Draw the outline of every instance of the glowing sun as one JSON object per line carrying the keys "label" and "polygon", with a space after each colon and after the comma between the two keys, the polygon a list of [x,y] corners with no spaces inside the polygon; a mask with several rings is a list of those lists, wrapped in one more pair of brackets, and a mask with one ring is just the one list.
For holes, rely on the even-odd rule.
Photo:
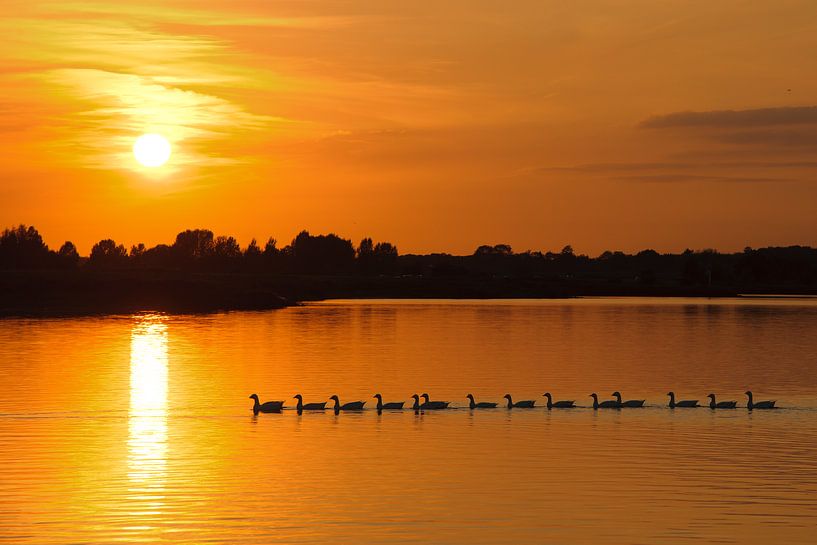
{"label": "glowing sun", "polygon": [[144,134],[137,139],[133,146],[133,152],[134,156],[139,163],[146,167],[159,167],[166,163],[170,156],[171,152],[171,145],[165,137],[159,134]]}

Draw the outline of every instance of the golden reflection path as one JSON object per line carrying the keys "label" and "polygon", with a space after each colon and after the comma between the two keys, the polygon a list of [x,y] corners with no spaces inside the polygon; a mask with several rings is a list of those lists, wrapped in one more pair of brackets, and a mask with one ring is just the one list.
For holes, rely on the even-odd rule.
{"label": "golden reflection path", "polygon": [[132,507],[128,513],[134,517],[130,530],[148,530],[154,527],[151,522],[155,516],[160,514],[164,505],[164,493],[167,457],[167,400],[168,378],[167,329],[166,316],[155,314],[135,315],[131,331],[129,430],[128,437],[128,459],[129,497]]}

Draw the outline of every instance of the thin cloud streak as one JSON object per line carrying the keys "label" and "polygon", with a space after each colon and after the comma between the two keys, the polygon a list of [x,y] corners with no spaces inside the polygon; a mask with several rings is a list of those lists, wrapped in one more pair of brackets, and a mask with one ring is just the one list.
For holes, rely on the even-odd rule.
{"label": "thin cloud streak", "polygon": [[547,172],[576,172],[599,173],[630,171],[690,169],[710,168],[717,169],[749,168],[764,169],[817,169],[817,161],[747,161],[691,162],[656,162],[634,163],[593,163],[574,165],[537,167],[534,171]]}
{"label": "thin cloud streak", "polygon": [[233,4],[228,4],[226,9],[213,9],[207,10],[168,6],[166,2],[151,3],[145,2],[135,5],[123,3],[74,2],[45,5],[52,12],[74,15],[85,14],[120,17],[124,16],[141,18],[156,23],[177,23],[182,21],[186,24],[200,26],[239,26],[294,29],[327,29],[351,24],[362,19],[362,16],[328,16],[322,15],[269,17],[250,12],[243,15],[235,10]]}
{"label": "thin cloud streak", "polygon": [[789,125],[817,124],[817,106],[798,106],[796,107],[781,107],[741,110],[692,111],[684,112],[678,112],[651,117],[641,122],[638,127],[650,129],[685,128],[689,127],[706,128],[747,128]]}
{"label": "thin cloud streak", "polygon": [[[211,156],[199,148],[181,146],[185,141],[227,137],[237,130],[261,129],[273,120],[267,117],[250,114],[231,102],[214,96],[155,83],[141,76],[89,69],[60,69],[49,72],[44,76],[50,81],[68,87],[78,99],[92,103],[93,107],[64,121],[76,125],[79,130],[73,139],[91,153],[85,155],[89,167],[117,169],[128,163],[129,148],[135,137],[143,133],[154,132],[164,135],[174,146],[174,165],[181,167],[187,165],[207,166],[231,164],[237,160]],[[121,149],[120,153],[111,153],[112,149]]]}
{"label": "thin cloud streak", "polygon": [[110,20],[58,20],[16,19],[0,23],[0,29],[10,35],[14,45],[6,58],[30,65],[28,71],[3,78],[30,87],[33,94],[58,91],[57,96],[63,97],[61,114],[49,113],[47,119],[31,115],[23,122],[9,124],[4,130],[20,130],[28,127],[48,126],[53,136],[48,147],[68,163],[88,168],[115,170],[142,170],[131,156],[131,147],[136,137],[145,132],[156,132],[164,135],[173,145],[173,159],[161,174],[166,175],[187,169],[225,166],[254,160],[233,152],[230,157],[219,156],[217,142],[229,142],[239,133],[271,131],[291,123],[283,118],[249,112],[243,105],[218,95],[241,85],[243,79],[239,72],[223,65],[220,60],[231,55],[226,43],[207,37],[162,34],[156,30]]}
{"label": "thin cloud streak", "polygon": [[627,182],[652,183],[680,183],[697,182],[738,183],[770,183],[791,182],[798,181],[789,178],[767,177],[732,176],[699,175],[689,174],[653,174],[649,175],[615,176],[610,178],[613,180]]}

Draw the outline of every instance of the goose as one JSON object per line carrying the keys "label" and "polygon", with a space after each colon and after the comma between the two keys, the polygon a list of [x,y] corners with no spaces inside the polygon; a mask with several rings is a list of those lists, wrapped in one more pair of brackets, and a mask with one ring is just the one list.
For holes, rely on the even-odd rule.
{"label": "goose", "polygon": [[542,395],[547,398],[547,406],[548,410],[555,408],[574,408],[576,403],[572,400],[566,400],[553,402],[551,394],[547,392]]}
{"label": "goose", "polygon": [[339,399],[338,395],[332,395],[329,399],[334,401],[334,410],[336,413],[340,411],[358,411],[363,410],[364,406],[366,402],[362,401],[347,402],[347,403],[341,405]]}
{"label": "goose", "polygon": [[257,394],[253,394],[248,397],[254,400],[253,410],[254,414],[263,413],[272,413],[281,412],[282,408],[284,404],[284,401],[269,401],[262,404],[260,403],[259,398]]}
{"label": "goose", "polygon": [[310,403],[304,404],[302,400],[302,395],[297,393],[293,398],[298,400],[296,408],[297,412],[308,411],[321,411],[326,409],[326,402],[316,403]]}
{"label": "goose", "polygon": [[478,402],[480,403],[475,402],[474,398],[472,394],[468,394],[466,397],[469,401],[469,409],[485,409],[496,408],[498,404],[494,402]]}
{"label": "goose", "polygon": [[598,397],[596,393],[589,394],[593,399],[593,410],[602,409],[606,409],[610,408],[615,409],[620,409],[621,405],[619,401],[615,400],[607,400],[600,403],[598,400]]}
{"label": "goose", "polygon": [[422,394],[425,400],[421,405],[420,401],[420,396],[414,394],[411,398],[415,400],[412,407],[414,411],[427,410],[434,410],[447,409],[449,402],[441,402],[437,401],[433,402],[428,401],[428,394]]}
{"label": "goose", "polygon": [[504,399],[508,400],[507,401],[507,409],[518,408],[534,408],[535,404],[535,400],[529,400],[519,401],[514,403],[510,394],[505,394]]}
{"label": "goose", "polygon": [[706,396],[711,399],[709,405],[710,409],[732,409],[736,408],[737,401],[728,401],[716,402],[716,398],[715,394],[711,393]]}
{"label": "goose", "polygon": [[445,401],[430,401],[430,397],[428,393],[424,393],[421,397],[425,400],[423,404],[419,405],[421,409],[436,410],[447,409],[451,402]]}
{"label": "goose", "polygon": [[671,408],[694,408],[699,406],[698,400],[687,400],[675,401],[675,393],[671,391],[666,394],[670,397],[669,406]]}
{"label": "goose", "polygon": [[617,391],[610,395],[615,396],[620,407],[625,408],[640,408],[644,406],[645,400],[632,400],[622,401],[621,397],[623,396]]}
{"label": "goose", "polygon": [[385,409],[388,410],[402,410],[405,402],[393,402],[383,403],[381,394],[377,393],[372,397],[377,399],[377,410],[381,411]]}
{"label": "goose", "polygon": [[746,391],[745,393],[748,397],[748,401],[747,406],[748,410],[759,409],[774,409],[776,401],[765,401],[753,402],[753,395],[751,391]]}

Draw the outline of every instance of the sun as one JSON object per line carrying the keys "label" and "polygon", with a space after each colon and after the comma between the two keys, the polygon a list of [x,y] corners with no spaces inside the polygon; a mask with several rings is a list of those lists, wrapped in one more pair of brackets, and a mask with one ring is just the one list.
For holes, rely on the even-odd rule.
{"label": "sun", "polygon": [[159,167],[166,163],[171,154],[171,145],[165,137],[159,134],[150,133],[141,135],[134,143],[133,150],[134,156],[139,163],[146,167]]}

